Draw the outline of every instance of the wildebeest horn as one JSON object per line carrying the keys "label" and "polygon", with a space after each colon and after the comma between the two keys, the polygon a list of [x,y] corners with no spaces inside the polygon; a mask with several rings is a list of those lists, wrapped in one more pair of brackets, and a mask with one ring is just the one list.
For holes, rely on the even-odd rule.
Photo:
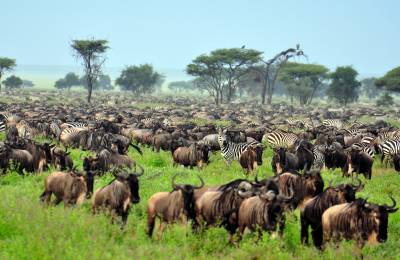
{"label": "wildebeest horn", "polygon": [[394,207],[397,205],[397,204],[394,198],[390,195],[389,196],[393,204],[392,206],[389,206],[385,204],[384,206],[387,210],[388,212],[392,213],[397,211],[399,209]]}
{"label": "wildebeest horn", "polygon": [[292,200],[294,196],[294,192],[293,188],[290,188],[290,196],[286,196],[281,194],[278,195],[278,199],[286,201],[290,201]]}
{"label": "wildebeest horn", "polygon": [[135,176],[138,177],[142,176],[144,172],[144,168],[140,165],[137,166],[140,168],[140,173],[135,173]]}
{"label": "wildebeest horn", "polygon": [[194,186],[193,185],[194,189],[198,189],[203,188],[205,183],[204,184],[204,180],[200,177],[202,176],[197,175],[201,182],[200,186]]}

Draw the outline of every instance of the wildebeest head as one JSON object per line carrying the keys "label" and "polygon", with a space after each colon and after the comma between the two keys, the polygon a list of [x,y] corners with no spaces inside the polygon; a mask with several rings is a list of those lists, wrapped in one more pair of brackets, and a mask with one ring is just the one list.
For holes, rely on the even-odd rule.
{"label": "wildebeest head", "polygon": [[90,157],[85,157],[83,160],[83,169],[86,171],[95,171],[100,170],[99,165],[99,159],[96,155],[96,157],[88,156]]}
{"label": "wildebeest head", "polygon": [[317,170],[312,170],[308,172],[303,173],[305,174],[301,177],[303,177],[305,184],[305,194],[313,196],[315,196],[319,194],[323,191],[324,185],[324,183],[319,171]]}
{"label": "wildebeest head", "polygon": [[131,199],[132,203],[139,203],[140,201],[139,188],[139,181],[138,177],[142,176],[144,172],[144,170],[142,166],[138,165],[140,169],[140,171],[131,173],[126,173],[118,174],[114,173],[119,171],[117,170],[113,170],[113,175],[121,181],[125,182],[129,187],[131,195]]}
{"label": "wildebeest head", "polygon": [[329,188],[328,186],[327,190],[331,189],[332,192],[335,193],[338,199],[341,203],[354,201],[356,198],[355,199],[356,192],[362,191],[361,190],[365,187],[359,179],[357,179],[358,183],[357,185],[349,184],[341,184],[334,187],[332,187],[329,183]]}
{"label": "wildebeest head", "polygon": [[175,181],[177,174],[172,178],[172,185],[173,191],[181,191],[181,192],[183,199],[185,215],[192,219],[196,218],[195,217],[195,208],[194,206],[195,204],[193,196],[193,193],[195,189],[200,189],[204,187],[204,183],[203,179],[199,176],[198,177],[202,183],[198,186],[187,184],[176,184]]}
{"label": "wildebeest head", "polygon": [[[374,204],[370,203],[365,200],[363,206],[366,211],[367,215],[366,217],[362,219],[362,224],[365,225],[372,226],[375,232],[377,232],[377,236],[376,238],[379,243],[382,243],[386,241],[388,237],[387,233],[388,223],[388,217],[389,213],[395,213],[399,208],[395,208],[396,202],[393,197],[389,196],[392,201],[393,205],[389,206],[385,204],[383,205]],[[372,219],[372,224],[371,222]]]}
{"label": "wildebeest head", "polygon": [[256,158],[258,166],[261,166],[262,164],[262,157],[263,151],[263,147],[260,143],[260,145],[257,145],[253,147],[253,148],[256,153]]}
{"label": "wildebeest head", "polygon": [[286,148],[281,147],[279,148],[275,148],[274,151],[274,155],[272,159],[272,166],[274,170],[277,174],[281,174],[285,170],[284,168],[286,164]]}

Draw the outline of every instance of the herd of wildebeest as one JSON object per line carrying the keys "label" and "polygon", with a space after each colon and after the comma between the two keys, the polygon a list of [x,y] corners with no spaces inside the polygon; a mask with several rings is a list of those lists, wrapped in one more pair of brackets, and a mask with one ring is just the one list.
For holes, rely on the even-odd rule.
{"label": "herd of wildebeest", "polygon": [[[390,112],[383,112],[373,108],[361,108],[345,111],[337,109],[298,109],[285,105],[275,105],[268,109],[257,105],[243,104],[221,107],[189,100],[173,99],[164,102],[169,106],[141,109],[130,106],[82,105],[77,107],[64,105],[50,105],[40,101],[0,106],[0,130],[5,132],[5,140],[0,143],[0,168],[5,175],[10,168],[21,174],[39,173],[51,166],[57,170],[46,177],[41,201],[48,204],[55,195],[55,205],[63,201],[65,206],[79,204],[92,197],[92,214],[106,210],[111,211],[112,223],[116,220],[125,227],[130,207],[140,201],[139,179],[145,171],[127,151],[132,146],[140,157],[144,146],[150,146],[155,153],[163,150],[171,152],[174,164],[198,169],[199,184],[177,184],[174,175],[171,190],[153,194],[147,201],[147,233],[151,238],[157,218],[161,221],[158,230],[159,238],[165,226],[178,222],[190,222],[194,233],[215,226],[222,226],[228,231],[230,243],[238,244],[243,233],[246,229],[260,233],[266,232],[283,235],[285,226],[285,215],[300,208],[301,241],[307,244],[310,226],[314,245],[322,249],[327,241],[354,240],[361,244],[387,241],[389,214],[397,211],[395,198],[388,196],[392,205],[380,205],[355,196],[375,176],[371,168],[378,153],[385,166],[400,170],[400,130],[381,119],[369,124],[357,122],[356,118],[366,115],[373,117],[389,116]],[[228,167],[234,161],[238,161],[247,177],[235,179],[228,183],[212,186],[206,184],[201,176],[201,169],[211,163],[209,155],[214,152],[220,153]],[[254,172],[263,162],[263,151],[268,147],[273,149],[272,167],[275,176],[260,180]],[[337,185],[324,184],[320,170],[341,168],[343,176],[351,176],[350,183]],[[75,165],[68,151],[70,147],[93,152],[81,159],[83,165]],[[93,192],[94,180],[105,173],[112,173],[115,177],[109,184]],[[201,126],[192,123],[194,118],[210,122]],[[43,135],[49,142],[41,143],[33,139]],[[221,127],[215,122],[229,122],[229,126]],[[359,179],[358,174],[364,175],[364,183]]]}

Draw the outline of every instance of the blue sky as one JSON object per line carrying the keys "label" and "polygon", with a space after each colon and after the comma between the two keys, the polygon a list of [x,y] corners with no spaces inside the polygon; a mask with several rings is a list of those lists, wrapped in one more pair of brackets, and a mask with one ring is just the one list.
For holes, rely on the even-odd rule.
{"label": "blue sky", "polygon": [[0,56],[15,57],[18,64],[33,65],[57,65],[78,66],[77,61],[73,58],[69,43],[72,39],[95,37],[109,40],[111,48],[108,53],[106,67],[119,67],[134,64],[151,63],[157,68],[183,69],[196,56],[217,48],[245,46],[263,51],[267,58],[282,50],[300,44],[309,57],[309,62],[323,64],[332,69],[339,65],[353,65],[360,73],[380,75],[395,67],[400,65],[400,1],[345,0],[319,1],[304,0],[294,1],[263,1],[259,0],[245,1],[224,0],[182,1],[175,0],[165,1],[125,1],[51,0],[35,1],[1,0],[0,31]]}

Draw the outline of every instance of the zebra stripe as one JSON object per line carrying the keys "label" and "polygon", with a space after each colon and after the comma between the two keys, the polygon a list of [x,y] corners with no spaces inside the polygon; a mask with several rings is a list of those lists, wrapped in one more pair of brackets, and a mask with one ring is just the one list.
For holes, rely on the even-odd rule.
{"label": "zebra stripe", "polygon": [[315,145],[312,150],[313,155],[314,159],[313,164],[311,168],[320,170],[324,167],[325,163],[325,156],[323,150],[324,152],[327,148],[327,145]]}
{"label": "zebra stripe", "polygon": [[6,129],[6,123],[2,121],[0,121],[0,132],[4,132]]}
{"label": "zebra stripe", "polygon": [[400,152],[400,141],[396,140],[386,140],[381,146],[382,152],[384,157],[388,156],[392,156]]}
{"label": "zebra stripe", "polygon": [[252,147],[261,145],[259,142],[255,141],[248,142],[244,143],[240,143],[228,142],[226,138],[226,135],[222,134],[224,135],[219,134],[218,137],[218,142],[220,146],[221,150],[221,154],[226,162],[229,164],[234,160],[239,160],[241,155],[248,147]]}
{"label": "zebra stripe", "polygon": [[61,124],[61,129],[74,128],[88,128],[88,124],[87,123],[79,122],[67,122],[69,123],[65,123]]}
{"label": "zebra stripe", "polygon": [[267,143],[273,148],[280,147],[290,147],[294,145],[299,139],[299,138],[296,134],[283,132],[281,131],[277,131],[275,132],[267,133],[263,138],[263,142],[266,138]]}
{"label": "zebra stripe", "polygon": [[352,145],[355,146],[362,150],[363,152],[367,154],[372,158],[376,157],[375,156],[375,150],[373,146],[367,145],[361,142],[362,143],[356,143]]}
{"label": "zebra stripe", "polygon": [[343,128],[341,127],[345,124],[339,119],[325,119],[327,120],[323,120],[322,124],[325,126],[332,127],[334,127],[338,129]]}

